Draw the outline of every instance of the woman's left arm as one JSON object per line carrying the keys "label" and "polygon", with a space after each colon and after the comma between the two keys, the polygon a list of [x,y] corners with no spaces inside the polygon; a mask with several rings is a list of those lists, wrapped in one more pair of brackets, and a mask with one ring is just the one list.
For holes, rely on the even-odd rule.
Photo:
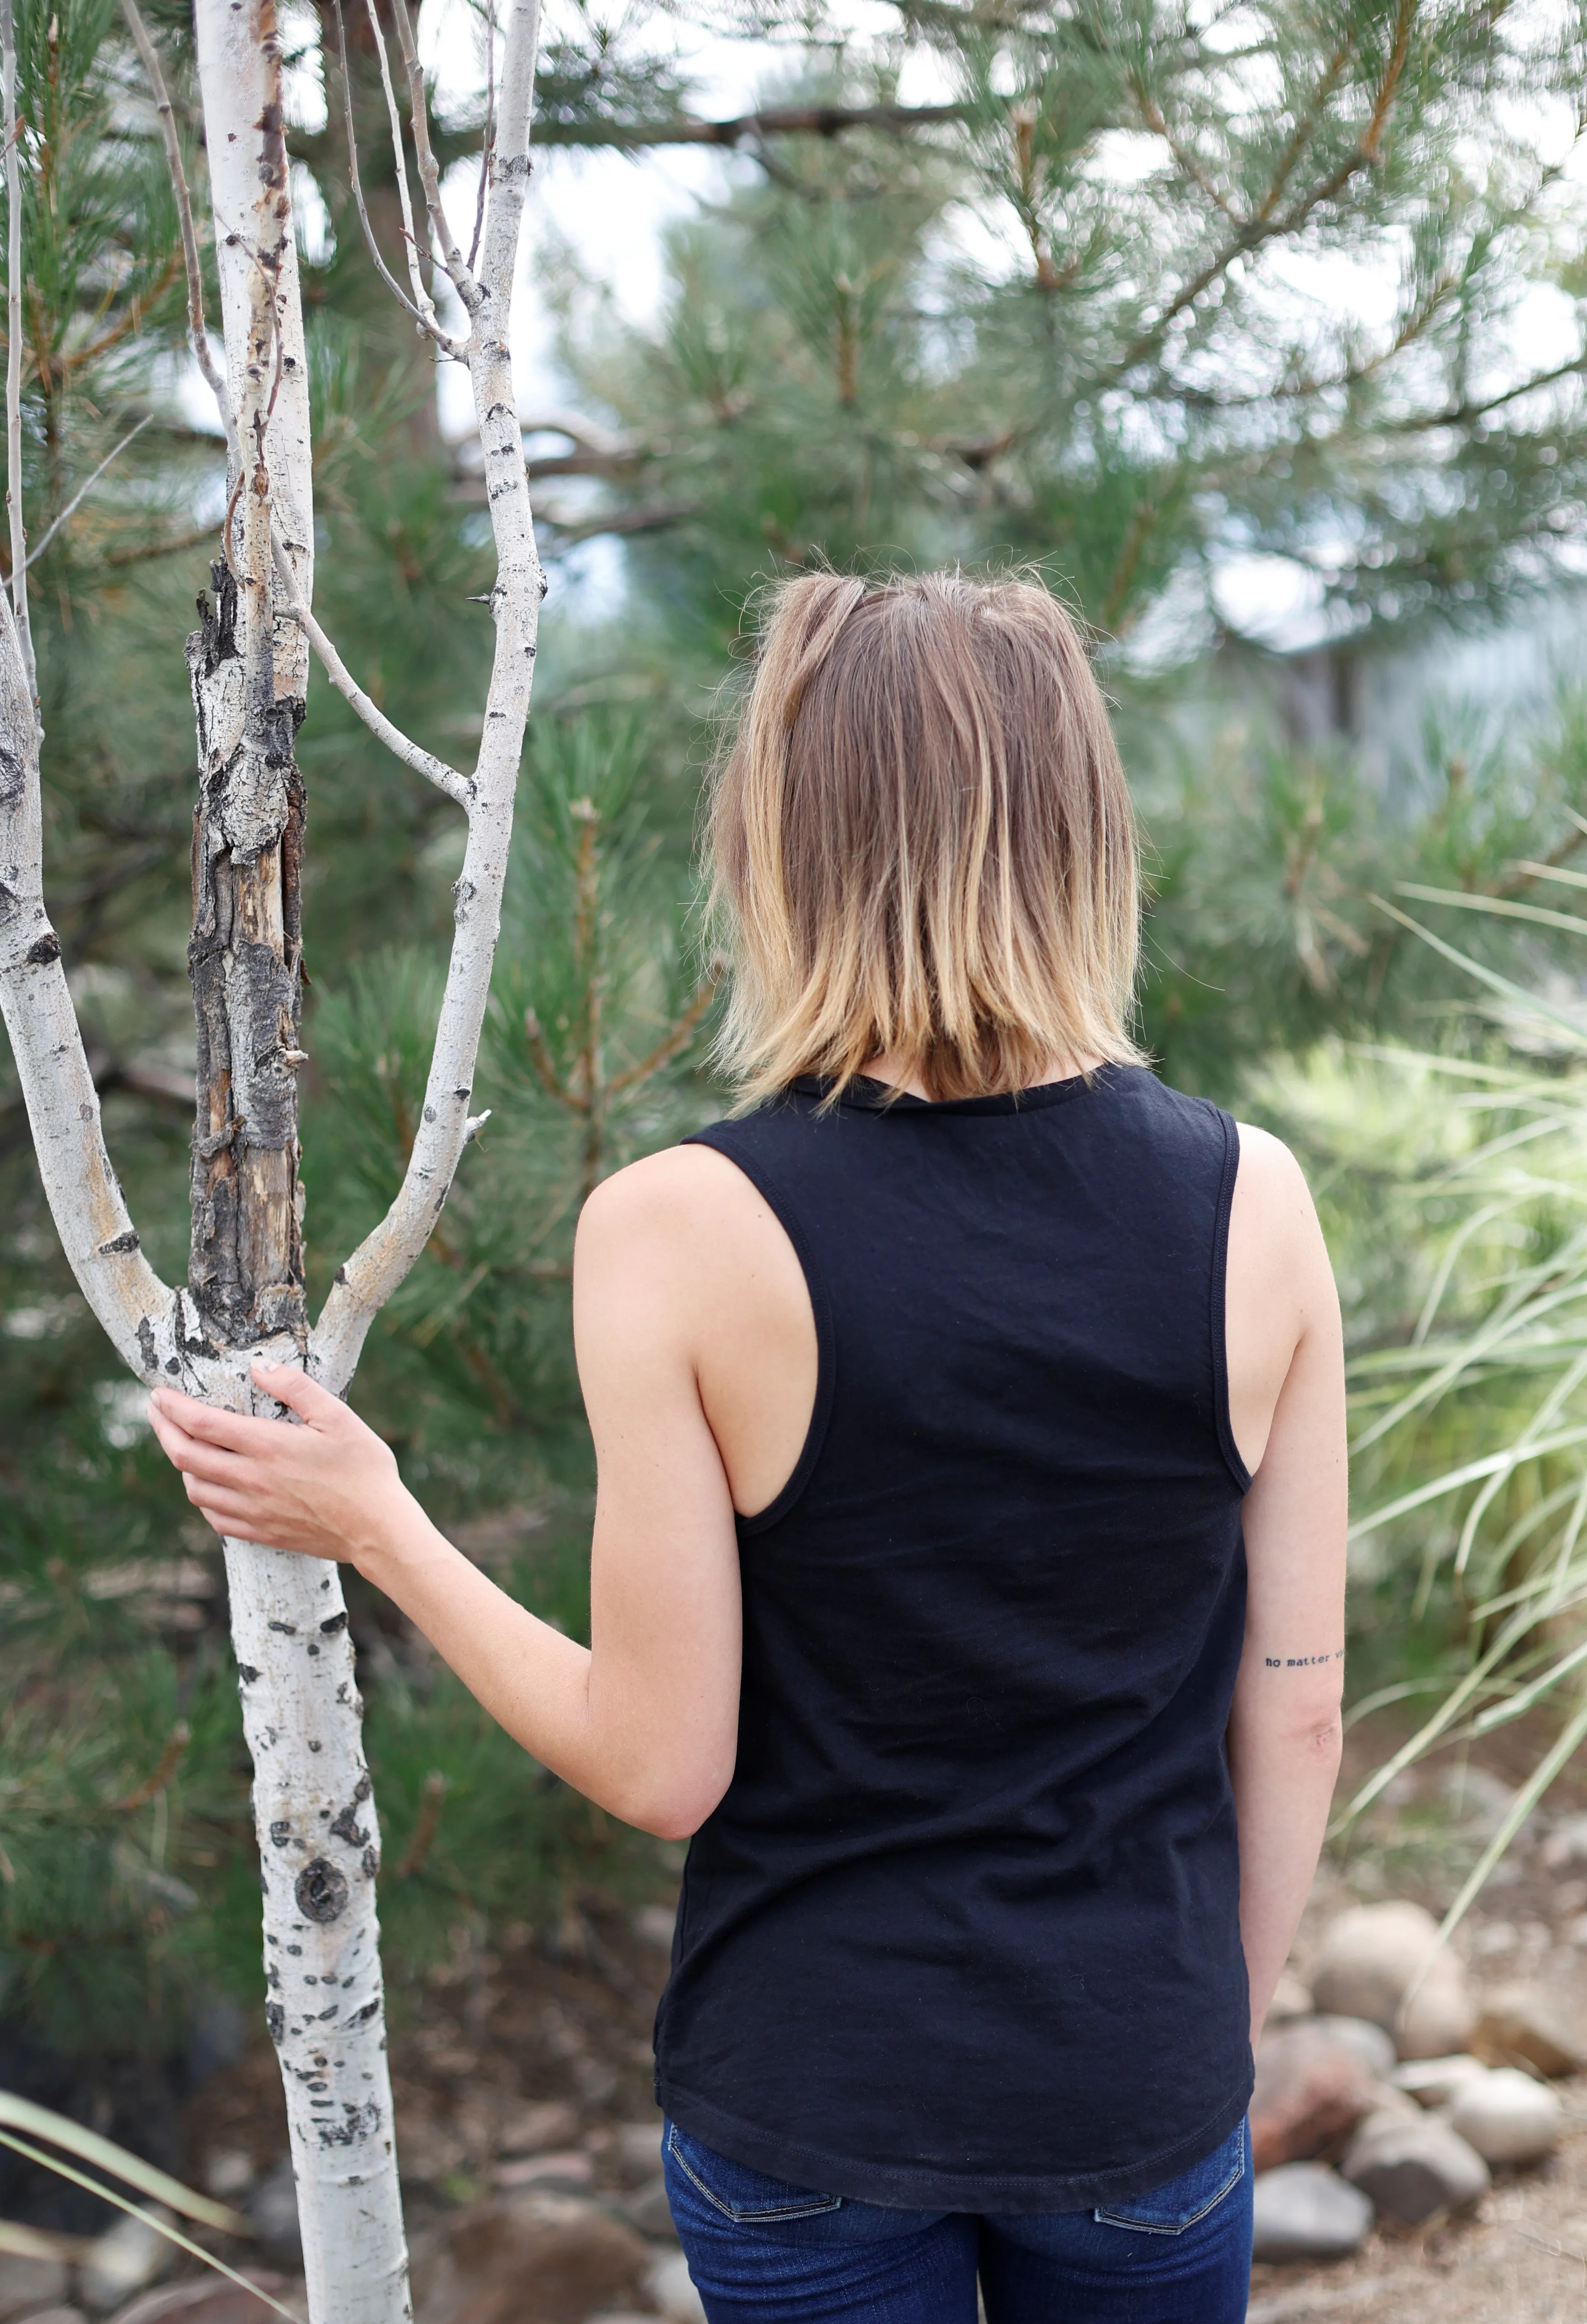
{"label": "woman's left arm", "polygon": [[257,1367],[259,1387],[298,1416],[301,1425],[225,1413],[164,1388],[154,1392],[150,1414],[162,1448],[183,1473],[189,1498],[222,1534],[323,1558],[348,1561],[404,1611],[492,1715],[540,1762],[619,1818],[667,1839],[692,1833],[727,1789],[736,1749],[741,1615],[734,1516],[722,1462],[700,1403],[693,1350],[700,1269],[688,1264],[697,1222],[673,1157],[670,1170],[642,1164],[603,1184],[581,1218],[575,1264],[575,1328],[581,1386],[596,1444],[598,1483],[592,1558],[590,1649],[575,1643],[512,1600],[443,1537],[402,1483],[391,1449],[340,1401],[293,1367]]}

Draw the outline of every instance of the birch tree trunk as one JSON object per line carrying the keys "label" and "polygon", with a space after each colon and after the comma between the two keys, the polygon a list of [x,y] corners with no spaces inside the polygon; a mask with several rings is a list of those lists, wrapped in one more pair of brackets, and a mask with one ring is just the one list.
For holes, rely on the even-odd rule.
{"label": "birch tree trunk", "polygon": [[[424,1248],[479,1117],[467,1110],[496,937],[544,585],[536,553],[509,345],[512,293],[526,184],[539,0],[507,0],[477,275],[455,245],[442,205],[405,0],[392,2],[415,110],[411,130],[433,240],[472,327],[460,343],[441,330],[411,253],[411,302],[373,254],[412,320],[471,374],[497,551],[496,646],[475,770],[456,771],[403,736],[359,688],[312,615],[313,525],[308,381],[283,124],[275,0],[196,0],[194,17],[227,354],[224,379],[208,355],[192,214],[158,54],[134,0],[122,1],[157,102],[183,223],[195,356],[219,399],[231,456],[222,547],[188,652],[198,729],[199,796],[194,820],[192,977],[198,1041],[189,1283],[171,1290],[144,1260],[100,1135],[98,1105],[43,894],[39,732],[20,557],[12,602],[0,594],[0,1007],[17,1059],[45,1190],[69,1261],[96,1314],[133,1370],[236,1409],[273,1411],[251,1384],[254,1360],[299,1360],[344,1393],[372,1319]],[[224,1545],[262,1868],[267,2023],[282,2066],[312,2324],[402,2324],[411,2313],[386,2055],[375,1902],[380,1849],[345,1605],[336,1568],[245,1542]],[[469,818],[452,951],[421,1120],[401,1187],[387,1216],[344,1265],[315,1332],[306,1320],[298,1138],[303,787],[293,759],[312,645],[337,688],[400,759],[437,783]],[[13,346],[18,282],[10,7],[0,0],[11,199]],[[8,488],[21,540],[17,364],[7,382]]]}
{"label": "birch tree trunk", "polygon": [[[214,1396],[251,1409],[249,1364],[262,1342],[286,1333],[300,1361],[307,1345],[298,1130],[304,788],[293,756],[308,686],[309,639],[279,605],[271,546],[275,526],[302,599],[312,591],[312,478],[307,367],[284,138],[275,0],[196,0],[195,30],[226,344],[226,388],[235,425],[225,542],[187,651],[197,720],[199,788],[192,844],[193,929],[189,954],[197,1031],[197,1111],[191,1165],[192,1223],[189,1285]],[[374,1903],[380,1847],[339,1573],[283,1552],[227,1539],[225,1553],[261,1865],[267,2022],[282,2070],[311,2317],[337,2324],[393,2324],[410,2314]]]}

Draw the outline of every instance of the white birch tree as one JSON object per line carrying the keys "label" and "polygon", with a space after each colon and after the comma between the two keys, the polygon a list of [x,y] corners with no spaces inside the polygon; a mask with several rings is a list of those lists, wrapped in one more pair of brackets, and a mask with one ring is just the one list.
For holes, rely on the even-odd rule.
{"label": "white birch tree", "polygon": [[[52,1217],[82,1292],[131,1371],[235,1409],[275,1411],[250,1379],[255,1360],[300,1362],[338,1395],[346,1392],[371,1321],[423,1250],[479,1117],[469,1114],[472,1076],[494,956],[544,585],[536,552],[509,344],[512,298],[527,180],[539,0],[500,0],[475,247],[465,258],[444,210],[407,0],[392,0],[429,241],[468,320],[466,337],[444,329],[427,284],[401,157],[408,290],[370,253],[417,327],[469,371],[495,539],[494,653],[477,760],[468,773],[447,766],[396,730],[357,686],[311,613],[314,548],[309,399],[274,0],[195,0],[198,59],[226,352],[224,371],[208,349],[197,230],[161,60],[134,0],[123,1],[160,115],[181,216],[193,354],[217,395],[228,447],[228,503],[200,626],[187,643],[198,728],[191,954],[198,1048],[189,1281],[168,1286],[144,1259],[103,1139],[98,1102],[43,891],[39,712],[29,622],[21,457],[22,244],[13,0],[0,0],[7,198],[7,482],[13,577],[0,613],[0,996]],[[345,1605],[337,1570],[241,1540],[224,1545],[262,1868],[266,2015],[283,2072],[312,2324],[396,2324],[410,2314],[374,1906],[380,1846]],[[400,759],[444,789],[468,818],[451,954],[420,1124],[401,1186],[387,1215],[342,1266],[317,1324],[305,1313],[298,1136],[303,793],[292,742],[304,712],[311,647],[338,689]],[[401,158],[404,133],[392,96],[392,142]]]}

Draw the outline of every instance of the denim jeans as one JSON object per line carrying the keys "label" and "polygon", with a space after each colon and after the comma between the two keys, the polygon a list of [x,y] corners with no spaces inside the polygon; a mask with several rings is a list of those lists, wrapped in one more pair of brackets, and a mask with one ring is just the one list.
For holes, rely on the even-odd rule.
{"label": "denim jeans", "polygon": [[672,2218],[712,2324],[975,2324],[978,2278],[989,2324],[1241,2324],[1246,2314],[1251,2251],[1251,2177],[1244,2123],[1204,2161],[1144,2196],[1085,2211],[1029,2215],[924,2212],[879,2206],[794,2187],[725,2158],[669,2121],[663,2136],[664,2161]]}

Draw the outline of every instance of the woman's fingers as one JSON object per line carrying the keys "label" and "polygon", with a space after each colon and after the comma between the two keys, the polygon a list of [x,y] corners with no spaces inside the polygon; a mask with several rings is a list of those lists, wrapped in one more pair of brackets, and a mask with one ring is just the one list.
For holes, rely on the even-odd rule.
{"label": "woman's fingers", "polygon": [[346,1406],[297,1366],[258,1361],[251,1368],[254,1380],[277,1402],[288,1406],[310,1425],[328,1425],[346,1416]]}
{"label": "woman's fingers", "polygon": [[281,1430],[281,1423],[259,1419],[210,1406],[179,1391],[162,1387],[153,1390],[151,1406],[189,1438],[224,1447],[236,1453],[269,1454],[272,1433]]}

